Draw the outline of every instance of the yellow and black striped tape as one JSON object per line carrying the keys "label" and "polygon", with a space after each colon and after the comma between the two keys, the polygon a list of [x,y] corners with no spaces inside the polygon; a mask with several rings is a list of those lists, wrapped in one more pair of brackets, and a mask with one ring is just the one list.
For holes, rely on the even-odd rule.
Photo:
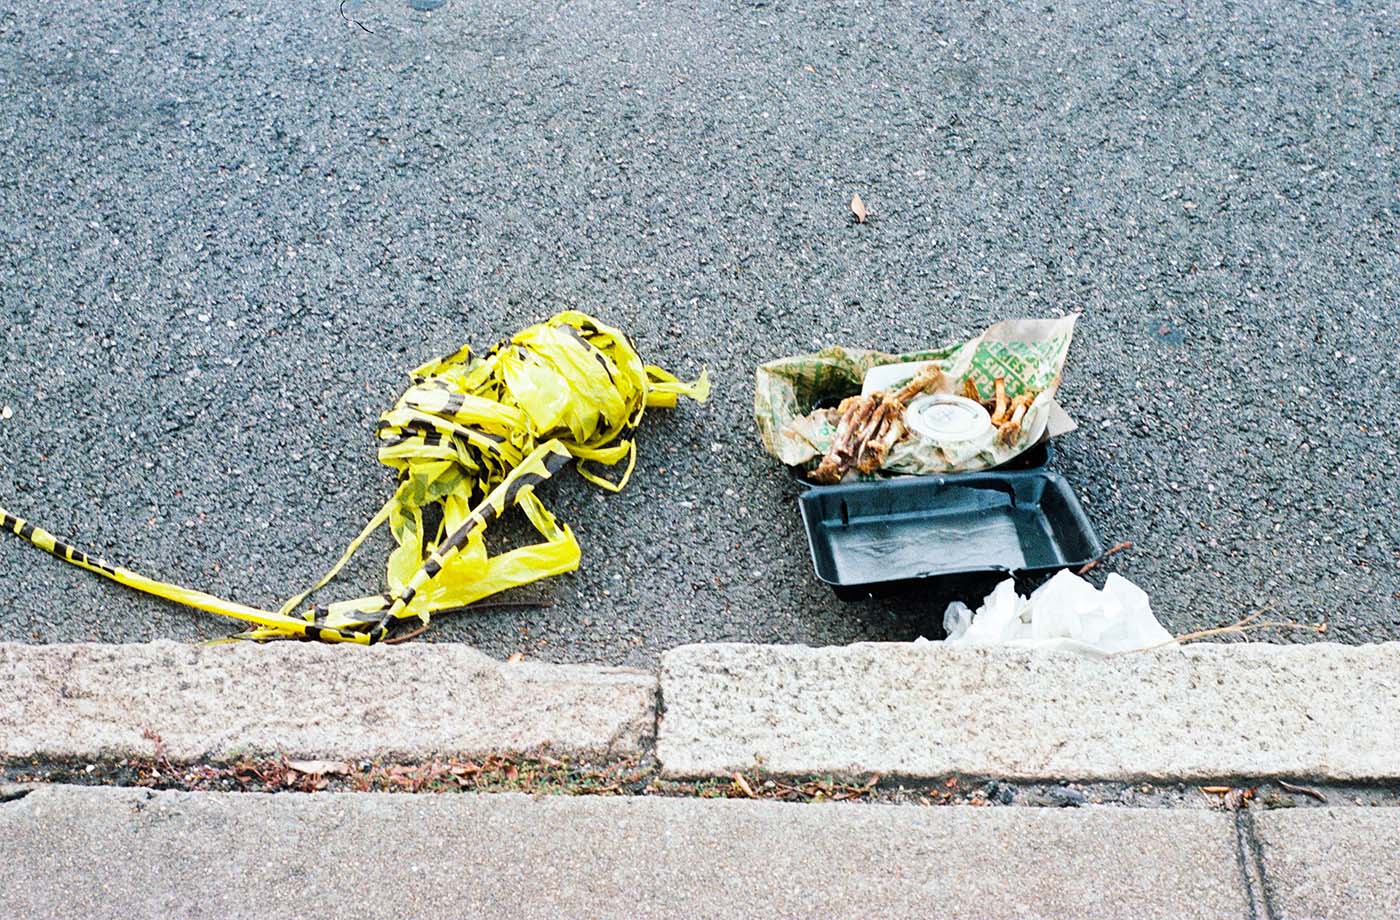
{"label": "yellow and black striped tape", "polygon": [[[321,580],[271,612],[147,577],[100,560],[1,508],[0,526],[65,561],[147,594],[249,623],[248,639],[302,638],[370,645],[387,637],[395,621],[414,618],[427,622],[433,612],[464,607],[493,593],[577,568],[581,550],[569,528],[555,520],[534,491],[572,459],[584,478],[607,489],[619,491],[629,480],[637,454],[632,434],[648,407],[674,407],[681,396],[704,402],[709,390],[705,373],[689,384],[657,367],[644,364],[627,335],[581,312],[566,311],[524,330],[479,357],[467,346],[412,371],[412,384],[376,425],[380,461],[400,472],[399,487]],[[389,589],[380,594],[301,609],[313,593],[330,583],[373,530],[388,523],[397,545],[386,566]],[[482,533],[513,506],[521,508],[543,541],[490,556]],[[594,472],[588,465],[614,466],[626,462],[616,483]],[[425,510],[436,510],[434,533],[425,532]]]}

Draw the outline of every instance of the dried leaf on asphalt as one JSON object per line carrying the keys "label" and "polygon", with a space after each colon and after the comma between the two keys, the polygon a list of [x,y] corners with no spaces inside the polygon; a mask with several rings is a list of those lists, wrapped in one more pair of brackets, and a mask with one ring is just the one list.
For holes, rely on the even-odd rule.
{"label": "dried leaf on asphalt", "polygon": [[524,654],[520,652],[515,652],[506,659],[506,663],[513,664],[522,662],[524,659]]}
{"label": "dried leaf on asphalt", "polygon": [[757,797],[753,789],[741,773],[737,772],[733,774],[733,779],[736,786],[749,798],[755,798]]}
{"label": "dried leaf on asphalt", "polygon": [[850,208],[858,223],[866,223],[868,214],[866,206],[859,194],[853,194],[850,204]]}
{"label": "dried leaf on asphalt", "polygon": [[342,761],[318,760],[304,760],[300,761],[287,761],[286,765],[289,769],[302,774],[323,776],[330,775],[348,775],[351,771],[350,765]]}

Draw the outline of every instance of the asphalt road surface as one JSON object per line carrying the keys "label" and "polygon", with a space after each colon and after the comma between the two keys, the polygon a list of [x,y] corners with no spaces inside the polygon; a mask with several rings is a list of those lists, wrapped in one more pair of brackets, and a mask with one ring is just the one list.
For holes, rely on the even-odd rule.
{"label": "asphalt road surface", "polygon": [[[305,4],[9,4],[0,24],[0,504],[137,570],[258,605],[273,605],[320,574],[393,486],[374,456],[373,425],[419,362],[469,341],[482,347],[561,308],[587,309],[633,333],[645,358],[688,376],[707,365],[716,385],[712,402],[648,416],[635,480],[622,495],[604,495],[569,474],[551,500],[584,544],[583,568],[531,596],[553,604],[442,617],[422,641],[468,641],[493,654],[643,664],[680,642],[731,640],[837,643],[929,633],[946,596],[842,604],[814,578],[790,480],[759,447],[750,414],[756,363],[837,343],[903,350],[965,338],[998,319],[1082,311],[1061,394],[1081,428],[1060,439],[1055,465],[1074,483],[1105,543],[1135,542],[1108,565],[1144,587],[1172,632],[1224,624],[1264,604],[1277,616],[1329,620],[1328,640],[1400,639],[1400,233],[1400,11],[1391,3],[968,3],[874,10],[865,4],[591,2],[566,6],[451,0],[435,12],[354,0]],[[133,594],[7,538],[0,539],[0,638],[23,641],[193,639],[230,633],[232,623]],[[345,579],[342,595],[381,590],[382,541]],[[870,206],[870,223],[855,225],[846,205],[855,192]]]}

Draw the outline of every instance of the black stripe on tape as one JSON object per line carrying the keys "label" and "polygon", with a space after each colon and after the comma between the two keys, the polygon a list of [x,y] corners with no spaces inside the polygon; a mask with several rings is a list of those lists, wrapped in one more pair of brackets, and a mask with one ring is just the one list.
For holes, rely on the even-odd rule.
{"label": "black stripe on tape", "polygon": [[604,370],[611,383],[616,383],[606,356],[599,348],[583,336],[578,329],[571,325],[564,325],[559,328],[584,347],[587,352],[591,354]]}
{"label": "black stripe on tape", "polygon": [[474,514],[465,521],[443,541],[434,556],[445,556],[450,553],[460,550],[467,542],[470,535],[485,517],[480,514]]}
{"label": "black stripe on tape", "polygon": [[504,496],[505,506],[509,507],[515,504],[517,497],[521,490],[527,487],[532,487],[546,480],[548,476],[537,474],[523,474],[511,483]]}
{"label": "black stripe on tape", "polygon": [[551,476],[559,471],[572,460],[572,455],[565,451],[551,451],[545,459],[545,467]]}

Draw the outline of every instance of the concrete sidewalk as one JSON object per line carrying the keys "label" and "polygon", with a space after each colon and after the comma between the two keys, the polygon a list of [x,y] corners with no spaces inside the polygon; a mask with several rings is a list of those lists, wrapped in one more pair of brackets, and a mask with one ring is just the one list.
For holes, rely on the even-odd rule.
{"label": "concrete sidewalk", "polygon": [[1055,809],[786,804],[675,798],[593,798],[455,795],[155,793],[128,789],[52,786],[0,806],[0,887],[10,917],[43,918],[342,918],[464,917],[479,918],[964,918],[1163,918],[1372,918],[1385,916],[1399,881],[1400,812],[1390,809],[1321,809],[1260,815],[1257,828],[1231,814],[1197,809]]}
{"label": "concrete sidewalk", "polygon": [[1237,861],[1233,821],[1228,815],[1194,810],[1171,811],[999,809],[792,805],[688,799],[529,798],[513,795],[478,796],[190,794],[57,786],[43,788],[0,808],[0,882],[13,917],[88,918],[400,918],[900,917],[1149,918],[1172,920],[1247,916],[1249,900]]}

